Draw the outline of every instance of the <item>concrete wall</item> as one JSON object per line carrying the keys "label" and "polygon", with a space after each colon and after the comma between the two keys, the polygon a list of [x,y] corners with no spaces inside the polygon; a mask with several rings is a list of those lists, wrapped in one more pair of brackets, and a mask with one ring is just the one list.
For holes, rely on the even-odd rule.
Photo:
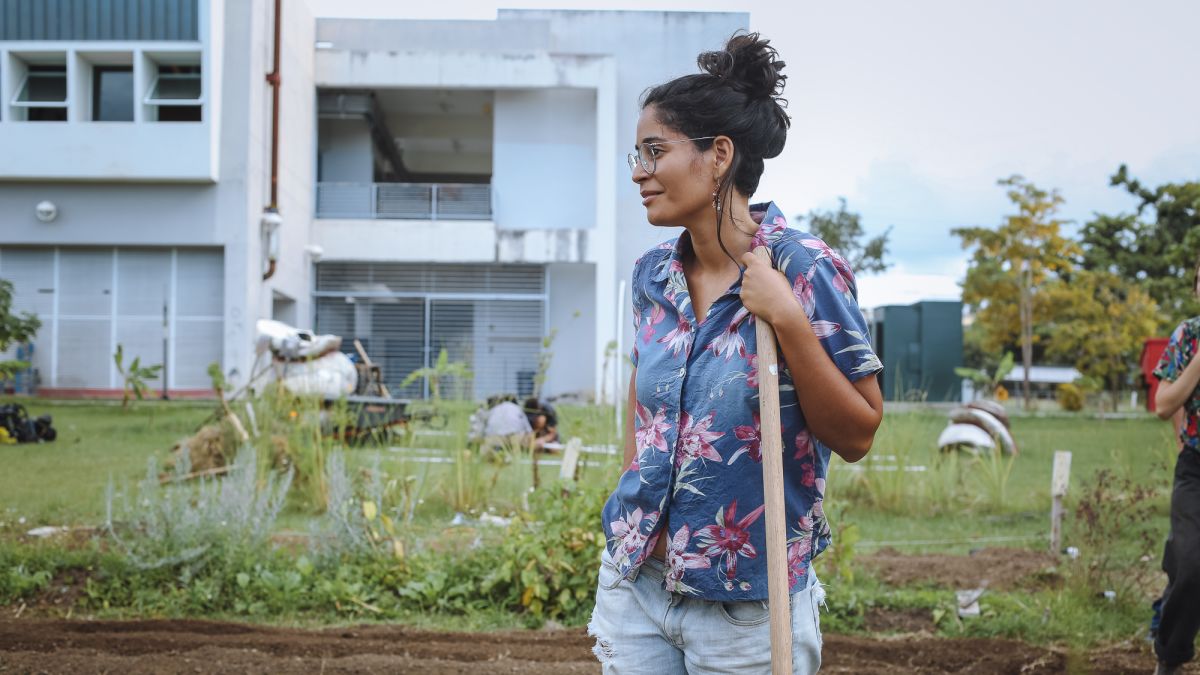
{"label": "concrete wall", "polygon": [[318,124],[320,168],[320,181],[325,182],[369,183],[374,181],[373,168],[373,147],[368,126],[364,118],[352,119],[321,119]]}
{"label": "concrete wall", "polygon": [[[604,345],[597,345],[595,305],[595,266],[591,264],[549,264],[547,268],[548,290],[548,314],[550,329],[558,331],[550,350],[554,354],[547,376],[545,391],[549,396],[569,393],[591,394],[594,386],[594,378],[590,367],[580,367],[587,362],[586,357]],[[579,355],[584,355],[583,364]]]}
{"label": "concrete wall", "polygon": [[596,127],[596,95],[594,90],[552,88],[531,90],[501,91],[496,92],[493,175],[495,221],[501,229],[590,229],[595,227]]}
{"label": "concrete wall", "polygon": [[[748,13],[524,10],[502,10],[498,14],[499,23],[548,22],[550,34],[549,51],[583,55],[610,55],[616,62],[615,120],[604,120],[615,124],[618,149],[597,165],[610,173],[599,178],[600,183],[606,179],[616,186],[614,209],[616,230],[612,235],[613,267],[610,273],[598,268],[598,284],[611,288],[613,295],[620,280],[631,278],[633,260],[653,245],[678,234],[678,229],[665,230],[653,227],[646,222],[644,208],[622,157],[634,144],[640,97],[646,89],[679,76],[698,72],[695,59],[700,52],[720,48],[736,30],[749,27]],[[604,299],[605,288],[597,288],[597,304],[601,313],[597,327],[603,342],[607,342],[612,320],[604,318],[614,301]],[[625,348],[632,344],[632,323],[627,319],[621,323]],[[629,370],[625,367],[617,379],[627,381]],[[628,307],[630,290],[627,285],[624,303]]]}

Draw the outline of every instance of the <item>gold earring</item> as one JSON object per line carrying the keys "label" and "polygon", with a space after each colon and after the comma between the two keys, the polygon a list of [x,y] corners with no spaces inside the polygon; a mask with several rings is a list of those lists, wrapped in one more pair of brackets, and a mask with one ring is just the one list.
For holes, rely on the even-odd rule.
{"label": "gold earring", "polygon": [[715,175],[714,177],[714,189],[712,195],[712,203],[715,211],[719,216],[721,212],[722,202],[720,192],[720,186],[719,181]]}

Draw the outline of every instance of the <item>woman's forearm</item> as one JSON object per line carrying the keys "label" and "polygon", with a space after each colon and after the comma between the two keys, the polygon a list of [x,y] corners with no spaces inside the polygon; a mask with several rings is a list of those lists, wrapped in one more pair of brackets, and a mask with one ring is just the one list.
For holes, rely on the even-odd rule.
{"label": "woman's forearm", "polygon": [[796,390],[798,400],[809,428],[813,434],[847,461],[854,462],[867,455],[882,419],[882,396],[873,374],[854,383],[850,382],[826,353],[802,312],[790,312],[773,325]]}
{"label": "woman's forearm", "polygon": [[1170,419],[1179,410],[1200,384],[1200,358],[1193,358],[1174,382],[1165,380],[1161,381],[1156,393],[1155,400],[1156,412],[1161,419]]}

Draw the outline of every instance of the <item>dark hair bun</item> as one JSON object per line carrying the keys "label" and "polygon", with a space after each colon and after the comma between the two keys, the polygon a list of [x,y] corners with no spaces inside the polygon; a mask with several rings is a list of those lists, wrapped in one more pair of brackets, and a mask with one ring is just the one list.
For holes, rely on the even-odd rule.
{"label": "dark hair bun", "polygon": [[771,47],[768,40],[760,37],[758,33],[740,33],[731,37],[723,50],[701,53],[697,59],[698,66],[705,72],[724,81],[750,98],[762,99],[779,97],[782,93],[787,76],[781,73],[786,63],[781,61],[775,48]]}

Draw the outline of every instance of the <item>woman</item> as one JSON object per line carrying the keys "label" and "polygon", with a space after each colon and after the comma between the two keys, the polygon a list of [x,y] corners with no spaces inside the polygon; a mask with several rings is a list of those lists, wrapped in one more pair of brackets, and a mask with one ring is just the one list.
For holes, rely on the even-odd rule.
{"label": "woman", "polygon": [[[814,672],[821,662],[818,605],[824,594],[810,568],[811,558],[829,542],[821,503],[830,448],[850,462],[867,454],[882,416],[882,398],[875,376],[882,366],[872,351],[848,264],[817,238],[788,228],[775,204],[750,205],[766,160],[781,153],[790,121],[781,104],[784,64],[767,41],[752,35],[735,35],[722,51],[700,54],[701,73],[682,77],[653,88],[645,95],[630,165],[651,225],[686,229],[681,236],[646,252],[633,266],[633,305],[636,334],[626,430],[625,469],[602,514],[607,540],[590,631],[606,673],[766,673],[771,669],[754,319],[768,320],[777,333],[780,350],[780,401],[783,432],[788,559],[796,673]],[[755,258],[752,248],[768,246],[774,266]]]}
{"label": "woman", "polygon": [[[1161,616],[1154,641],[1159,673],[1174,673],[1194,657],[1194,641],[1200,626],[1200,606],[1194,601],[1200,592],[1200,359],[1195,358],[1200,337],[1200,316],[1183,321],[1175,330],[1153,374],[1161,380],[1155,400],[1157,414],[1163,419],[1171,419],[1182,411],[1183,421],[1177,426],[1182,447],[1175,466],[1170,515],[1170,531],[1164,551],[1162,567],[1168,576],[1168,584],[1161,599]],[[1200,263],[1193,278],[1194,292],[1200,297]]]}

